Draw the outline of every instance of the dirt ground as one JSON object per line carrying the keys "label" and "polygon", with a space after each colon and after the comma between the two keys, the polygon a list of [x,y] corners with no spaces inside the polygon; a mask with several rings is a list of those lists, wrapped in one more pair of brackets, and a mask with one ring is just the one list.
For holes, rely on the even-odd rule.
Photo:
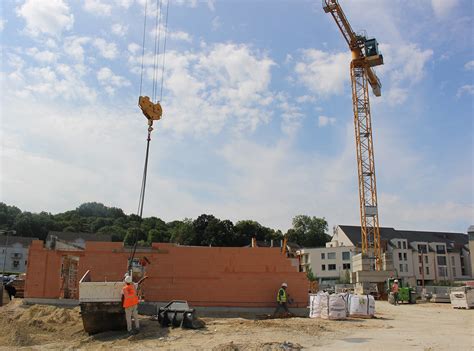
{"label": "dirt ground", "polygon": [[148,349],[181,350],[244,351],[259,350],[321,350],[330,348],[332,350],[422,350],[426,351],[443,350],[474,350],[474,310],[453,310],[449,304],[425,304],[392,306],[385,302],[376,302],[376,319],[352,319],[337,321],[303,318],[264,320],[254,320],[238,318],[204,318],[206,328],[198,330],[190,330],[167,328],[160,328],[157,322],[151,320],[147,317],[141,318],[141,331],[139,335],[129,337],[123,332],[110,332],[89,336],[83,330],[79,312],[79,308],[69,309],[38,305],[30,306],[23,305],[20,299],[0,308],[0,350],[20,349],[25,350],[93,350],[124,349],[144,350]]}

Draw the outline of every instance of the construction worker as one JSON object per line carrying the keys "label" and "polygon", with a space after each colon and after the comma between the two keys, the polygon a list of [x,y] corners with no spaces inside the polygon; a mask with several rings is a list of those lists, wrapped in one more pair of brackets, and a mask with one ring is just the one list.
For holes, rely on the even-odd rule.
{"label": "construction worker", "polygon": [[[137,283],[133,283],[132,277],[130,275],[126,275],[124,280],[126,285],[122,289],[122,304],[125,310],[125,313],[127,325],[127,330],[130,335],[139,333],[138,305],[139,301],[137,292],[140,284],[148,277],[146,276]],[[132,329],[132,316],[135,324],[135,330]]]}
{"label": "construction worker", "polygon": [[398,296],[399,288],[398,281],[399,280],[395,279],[391,289],[394,296],[394,305],[398,305]]}
{"label": "construction worker", "polygon": [[288,309],[287,304],[289,297],[286,290],[288,286],[287,283],[282,283],[282,284],[277,294],[277,307],[273,315],[274,316],[276,316],[280,310],[281,309],[283,309],[288,316],[290,313]]}
{"label": "construction worker", "polygon": [[7,291],[10,301],[11,300],[16,297],[16,289],[12,284],[13,281],[9,281],[5,286],[5,290]]}

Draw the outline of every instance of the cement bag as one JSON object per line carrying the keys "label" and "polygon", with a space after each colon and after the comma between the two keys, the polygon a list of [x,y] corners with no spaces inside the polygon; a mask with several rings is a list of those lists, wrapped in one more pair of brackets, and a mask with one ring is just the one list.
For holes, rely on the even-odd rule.
{"label": "cement bag", "polygon": [[349,302],[349,316],[353,317],[372,318],[375,313],[375,301],[373,295],[350,295]]}
{"label": "cement bag", "polygon": [[320,318],[321,310],[321,305],[320,307],[321,299],[321,298],[327,295],[326,293],[320,293],[314,294],[310,294],[310,310],[309,317],[312,318]]}
{"label": "cement bag", "polygon": [[343,298],[340,294],[334,294],[327,296],[322,296],[320,301],[321,311],[321,318],[326,319],[346,319],[347,315],[346,308],[346,304]]}

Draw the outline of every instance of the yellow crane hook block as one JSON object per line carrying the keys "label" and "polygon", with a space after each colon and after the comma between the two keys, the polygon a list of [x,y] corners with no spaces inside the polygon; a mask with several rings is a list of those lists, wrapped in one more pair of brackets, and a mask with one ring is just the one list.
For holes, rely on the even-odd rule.
{"label": "yellow crane hook block", "polygon": [[152,102],[148,96],[140,96],[139,99],[139,105],[142,111],[145,116],[149,121],[150,126],[151,125],[153,120],[160,120],[162,115],[162,108],[159,102],[156,103],[156,104]]}

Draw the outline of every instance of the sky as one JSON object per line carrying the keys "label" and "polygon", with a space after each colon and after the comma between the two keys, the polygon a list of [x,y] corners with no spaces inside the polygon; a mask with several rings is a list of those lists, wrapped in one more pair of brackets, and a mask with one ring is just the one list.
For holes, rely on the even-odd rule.
{"label": "sky", "polygon": [[[146,142],[147,123],[137,104],[140,91],[143,34],[146,4],[145,48],[142,95],[153,96],[153,78],[164,113],[152,133],[144,215],[159,217],[167,221],[196,217],[204,213],[231,220],[253,219],[275,229],[288,230],[294,216],[301,214],[327,218],[329,226],[360,223],[348,47],[331,16],[323,12],[320,0],[169,0],[166,51],[164,46],[167,0],[7,0],[1,2],[0,36],[1,40],[0,97],[1,130],[0,201],[27,211],[57,213],[76,208],[83,202],[96,201],[133,213],[137,211]],[[375,69],[382,83],[382,97],[370,96],[371,105],[380,224],[401,229],[453,231],[465,232],[474,221],[473,128],[474,75],[473,2],[469,0],[339,0],[354,30],[378,39],[385,64]],[[159,54],[154,56],[157,34]]]}

